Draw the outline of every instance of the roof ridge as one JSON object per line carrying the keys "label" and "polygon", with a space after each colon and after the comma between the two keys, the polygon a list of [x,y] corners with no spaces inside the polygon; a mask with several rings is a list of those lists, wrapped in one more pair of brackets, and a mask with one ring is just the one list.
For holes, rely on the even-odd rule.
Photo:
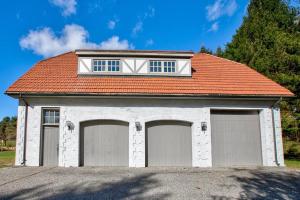
{"label": "roof ridge", "polygon": [[221,59],[227,61],[237,64],[241,65],[245,65],[247,67],[252,68],[242,63],[235,61],[225,58],[217,56],[212,54],[204,53],[200,53],[198,54],[203,54],[213,57]]}
{"label": "roof ridge", "polygon": [[60,54],[54,56],[43,59],[37,62],[37,64],[43,62],[48,61],[55,58],[62,56],[63,56],[70,53],[74,53],[76,51],[72,50],[74,51],[68,51],[61,54]]}

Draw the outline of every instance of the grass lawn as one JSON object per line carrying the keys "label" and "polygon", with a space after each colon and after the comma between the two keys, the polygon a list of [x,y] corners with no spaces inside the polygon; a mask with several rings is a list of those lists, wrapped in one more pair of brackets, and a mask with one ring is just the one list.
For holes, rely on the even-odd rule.
{"label": "grass lawn", "polygon": [[13,165],[15,160],[15,152],[13,151],[2,151],[4,152],[0,152],[0,168],[4,167],[8,167]]}
{"label": "grass lawn", "polygon": [[[300,161],[299,157],[300,151],[300,143],[295,141],[283,140],[284,144],[284,148],[285,160],[285,165],[290,168],[296,168],[300,169]],[[292,152],[289,150],[293,149],[293,151]],[[292,153],[292,157],[291,155]]]}
{"label": "grass lawn", "polygon": [[300,160],[286,159],[285,160],[285,165],[290,168],[295,168],[300,169]]}

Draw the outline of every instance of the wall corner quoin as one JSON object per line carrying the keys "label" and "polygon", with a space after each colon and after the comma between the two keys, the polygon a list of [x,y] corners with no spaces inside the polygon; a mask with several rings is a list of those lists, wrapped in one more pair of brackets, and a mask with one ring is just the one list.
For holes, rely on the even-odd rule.
{"label": "wall corner quoin", "polygon": [[[280,166],[284,166],[284,156],[283,143],[282,134],[281,119],[281,115],[280,108],[278,107],[276,107],[272,109],[273,115],[273,123],[274,123],[273,127],[275,144],[274,145],[274,150],[277,155],[277,162],[276,164]],[[276,150],[275,148],[276,146]]]}
{"label": "wall corner quoin", "polygon": [[25,125],[25,105],[20,101],[19,101],[17,117],[18,118],[17,123],[17,127],[16,144],[16,150],[15,165],[17,165],[18,166],[23,164],[24,148],[24,143]]}

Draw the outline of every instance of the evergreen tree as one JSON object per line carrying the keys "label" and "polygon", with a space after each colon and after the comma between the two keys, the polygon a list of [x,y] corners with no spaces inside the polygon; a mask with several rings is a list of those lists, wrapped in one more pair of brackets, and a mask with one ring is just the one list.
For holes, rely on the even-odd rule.
{"label": "evergreen tree", "polygon": [[219,57],[222,57],[224,53],[221,47],[218,47],[216,50],[215,55]]}
{"label": "evergreen tree", "polygon": [[300,123],[300,37],[299,14],[299,8],[291,7],[288,1],[280,0],[251,0],[248,9],[248,15],[243,20],[242,26],[238,29],[231,42],[227,44],[225,51],[223,56],[236,61],[244,63],[260,72],[289,89],[296,95],[296,98],[286,101],[281,102],[282,116],[282,126],[285,134],[291,136],[297,136],[299,141]]}
{"label": "evergreen tree", "polygon": [[203,53],[212,54],[212,51],[204,46],[201,46],[200,51],[200,53]]}
{"label": "evergreen tree", "polygon": [[4,117],[0,123],[0,140],[3,140],[5,147],[6,145],[7,140],[15,140],[16,138],[16,133],[17,121],[17,117]]}
{"label": "evergreen tree", "polygon": [[2,121],[0,123],[0,138],[3,142],[4,140],[4,144],[6,147],[6,142],[8,139],[8,132],[7,130],[9,125],[10,119],[9,117],[4,117]]}

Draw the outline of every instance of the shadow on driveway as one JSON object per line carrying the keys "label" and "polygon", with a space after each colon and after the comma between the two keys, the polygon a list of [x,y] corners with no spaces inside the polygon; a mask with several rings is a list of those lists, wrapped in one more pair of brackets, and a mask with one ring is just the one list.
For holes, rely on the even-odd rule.
{"label": "shadow on driveway", "polygon": [[0,171],[0,175],[1,179],[8,180],[0,188],[0,199],[214,199],[218,200],[235,199],[300,199],[300,171],[278,168],[236,169],[230,168],[226,169],[168,168],[150,168],[140,169],[118,168],[55,168],[51,169],[35,168],[29,168],[12,168]]}
{"label": "shadow on driveway", "polygon": [[[129,178],[124,178],[118,181],[112,181],[108,183],[101,183],[99,184],[96,180],[94,181],[74,183],[57,190],[50,185],[41,185],[27,189],[19,190],[12,194],[5,196],[1,198],[8,199],[27,199],[36,198],[59,199],[142,199],[140,198],[147,199],[152,198],[159,199],[163,199],[167,198],[171,195],[167,193],[156,193],[155,196],[151,196],[147,195],[147,191],[154,190],[160,186],[159,181],[154,178],[152,173],[145,174]],[[51,196],[45,196],[45,193],[51,193]]]}
{"label": "shadow on driveway", "polygon": [[[279,171],[275,171],[269,172],[271,171],[257,170],[246,170],[248,171],[247,175],[238,175],[242,171],[245,169],[234,169],[234,173],[238,174],[236,175],[228,176],[238,183],[242,190],[239,194],[240,199],[294,199],[300,199],[300,172],[294,171],[295,172]],[[212,196],[212,199],[221,200],[229,199],[232,197],[222,196]]]}

